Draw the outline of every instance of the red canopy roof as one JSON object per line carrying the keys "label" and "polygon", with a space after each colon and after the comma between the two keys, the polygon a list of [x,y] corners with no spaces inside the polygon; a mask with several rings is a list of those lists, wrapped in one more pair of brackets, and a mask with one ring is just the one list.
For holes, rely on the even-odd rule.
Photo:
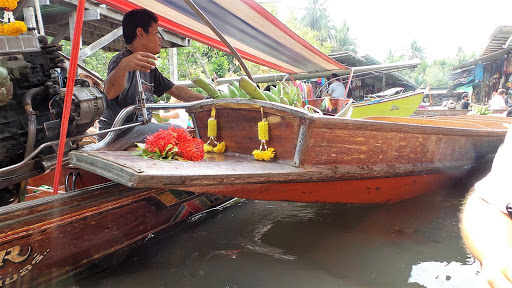
{"label": "red canopy roof", "polygon": [[[243,58],[258,64],[286,73],[296,73],[345,69],[346,67],[327,56],[297,35],[266,10],[253,0],[195,0],[194,2]],[[230,53],[228,49],[204,23],[187,5],[183,0],[99,0],[97,1],[125,13],[134,8],[145,8],[154,12],[159,16],[159,25],[164,28],[175,33],[202,43],[217,49]]]}

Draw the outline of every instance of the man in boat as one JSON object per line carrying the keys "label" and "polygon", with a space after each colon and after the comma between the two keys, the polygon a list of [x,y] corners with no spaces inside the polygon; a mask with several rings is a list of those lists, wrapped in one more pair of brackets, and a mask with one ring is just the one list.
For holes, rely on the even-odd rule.
{"label": "man in boat", "polygon": [[[104,91],[108,99],[106,109],[99,122],[100,130],[111,128],[116,117],[125,107],[137,104],[139,100],[140,88],[144,93],[147,103],[154,103],[154,95],[159,96],[167,94],[185,102],[202,100],[206,97],[183,86],[176,85],[160,73],[156,67],[156,55],[160,52],[162,40],[157,29],[158,17],[152,12],[145,9],[134,9],[125,14],[122,21],[123,35],[128,49],[120,52],[110,60]],[[114,142],[106,148],[110,150],[124,150],[133,146],[135,142],[143,143],[147,135],[152,134],[161,129],[167,129],[170,125],[158,123],[149,123],[145,125],[140,125],[121,131]],[[123,124],[135,123],[144,120],[141,111],[127,117]],[[147,119],[151,120],[151,112],[147,111]],[[140,87],[138,81],[138,76],[140,80]]]}
{"label": "man in boat", "polygon": [[463,239],[468,249],[481,264],[482,275],[487,281],[491,287],[512,287],[512,193],[510,193],[509,172],[509,164],[512,159],[512,134],[509,130],[504,142],[496,154],[491,171],[486,177],[476,184],[466,200],[461,217],[461,228]]}
{"label": "man in boat", "polygon": [[346,98],[345,93],[345,87],[341,81],[341,79],[338,74],[334,73],[332,74],[331,75],[331,80],[333,80],[333,81],[330,85],[328,91],[328,93],[324,95],[325,97],[338,98]]}

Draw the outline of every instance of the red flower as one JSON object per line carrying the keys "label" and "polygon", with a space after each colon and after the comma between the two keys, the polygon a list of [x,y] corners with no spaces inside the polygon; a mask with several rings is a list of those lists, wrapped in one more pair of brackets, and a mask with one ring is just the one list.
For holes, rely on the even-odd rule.
{"label": "red flower", "polygon": [[146,149],[151,152],[155,152],[159,151],[159,153],[163,153],[167,148],[169,144],[175,146],[178,142],[176,138],[176,133],[169,128],[168,130],[161,129],[157,132],[151,135],[147,136],[145,141]]}
{"label": "red flower", "polygon": [[193,137],[185,130],[187,129],[171,127],[170,130],[176,134],[175,138],[178,144],[185,141],[189,141],[187,140]]}
{"label": "red flower", "polygon": [[202,140],[191,137],[187,139],[189,140],[183,141],[177,144],[178,150],[177,155],[187,160],[192,161],[199,161],[203,159],[204,157],[204,151],[203,146],[204,144]]}
{"label": "red flower", "polygon": [[[159,158],[168,158],[173,157],[176,155],[186,160],[193,161],[201,161],[204,157],[203,140],[193,138],[186,130],[181,128],[170,127],[166,130],[162,129],[155,133],[146,137],[145,144],[145,149],[150,152],[154,153],[159,152]],[[173,146],[177,148],[176,154],[165,153],[167,155],[162,155],[167,148],[169,153],[173,150]]]}

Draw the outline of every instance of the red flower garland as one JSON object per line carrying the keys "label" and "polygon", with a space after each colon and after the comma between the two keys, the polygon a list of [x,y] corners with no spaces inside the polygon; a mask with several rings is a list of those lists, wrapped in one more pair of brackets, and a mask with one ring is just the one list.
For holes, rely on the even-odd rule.
{"label": "red flower garland", "polygon": [[203,142],[201,139],[197,139],[188,134],[186,130],[181,128],[169,127],[167,130],[161,129],[157,132],[146,137],[145,144],[145,148],[148,152],[155,153],[158,158],[173,158],[175,155],[189,161],[201,161],[204,157]]}

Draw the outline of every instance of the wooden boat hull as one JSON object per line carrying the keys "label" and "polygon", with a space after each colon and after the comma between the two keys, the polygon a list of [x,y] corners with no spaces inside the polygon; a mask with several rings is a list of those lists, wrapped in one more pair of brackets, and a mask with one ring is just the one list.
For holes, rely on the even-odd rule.
{"label": "wooden boat hull", "polygon": [[377,100],[354,104],[352,106],[349,110],[347,116],[350,118],[357,119],[372,116],[385,116],[408,117],[412,115],[417,109],[421,103],[424,95],[424,92],[410,92]]}
{"label": "wooden boat hull", "polygon": [[[453,116],[466,115],[472,110],[464,109],[418,109],[411,115],[414,116],[424,117],[431,116]],[[498,110],[493,110],[493,114],[500,114],[504,113],[507,109],[496,109]]]}
{"label": "wooden boat hull", "polygon": [[[108,178],[128,186],[137,187],[171,187],[194,191],[204,190],[216,194],[263,200],[279,200],[309,202],[363,203],[389,203],[418,195],[446,185],[456,179],[462,178],[477,167],[489,167],[499,146],[503,141],[507,130],[463,121],[439,120],[420,118],[389,117],[385,120],[363,120],[311,115],[299,109],[274,103],[240,99],[223,99],[200,102],[188,111],[194,115],[197,132],[203,140],[207,142],[207,122],[215,105],[218,125],[218,140],[226,142],[228,152],[224,154],[209,154],[203,162],[157,161],[144,159],[126,152],[107,153],[100,151],[70,153],[70,160],[75,166],[88,170],[95,171]],[[251,152],[259,147],[257,124],[261,120],[262,110],[269,123],[269,146],[276,149],[276,157],[270,162],[255,161]]]}
{"label": "wooden boat hull", "polygon": [[198,190],[203,190],[215,192],[221,191],[223,195],[242,198],[275,201],[310,202],[321,203],[383,204],[391,203],[406,199],[427,193],[448,185],[459,179],[455,175],[439,174],[432,175],[426,175],[358,180],[335,181],[300,183],[258,184],[254,185],[229,185],[221,187],[211,187],[207,188],[199,187],[189,187],[185,189],[192,191]]}
{"label": "wooden boat hull", "polygon": [[231,199],[227,197],[165,189],[133,189],[112,182],[75,191],[0,208],[0,286],[5,287],[36,287],[65,278],[87,267],[92,263],[113,252],[150,237],[155,233],[179,222],[187,217],[210,208],[215,207]]}

